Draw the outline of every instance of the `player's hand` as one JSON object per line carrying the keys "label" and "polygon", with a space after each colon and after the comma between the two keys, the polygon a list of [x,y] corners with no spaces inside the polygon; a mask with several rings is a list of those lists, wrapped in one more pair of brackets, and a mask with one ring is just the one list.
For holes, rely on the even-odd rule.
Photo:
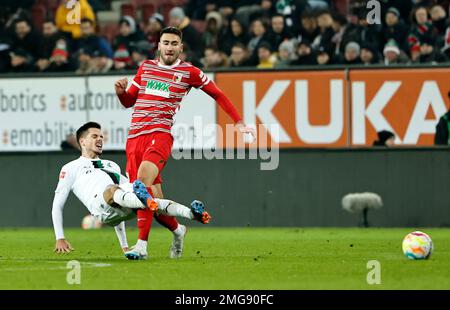
{"label": "player's hand", "polygon": [[74,250],[70,244],[69,242],[64,239],[58,239],[56,242],[54,253],[55,251],[57,254],[64,253],[69,253]]}
{"label": "player's hand", "polygon": [[250,140],[249,143],[253,143],[256,139],[256,130],[253,128],[246,125],[241,121],[240,120],[237,124],[236,122],[236,127],[238,131],[244,134],[246,134],[250,136]]}
{"label": "player's hand", "polygon": [[128,80],[126,77],[115,82],[115,90],[117,95],[122,95],[126,90],[128,82]]}

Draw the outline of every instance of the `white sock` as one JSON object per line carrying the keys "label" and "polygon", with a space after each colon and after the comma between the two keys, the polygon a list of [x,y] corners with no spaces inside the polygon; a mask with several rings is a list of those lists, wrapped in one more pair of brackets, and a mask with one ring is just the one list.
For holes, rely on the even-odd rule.
{"label": "white sock", "polygon": [[173,235],[174,234],[178,236],[182,235],[186,232],[180,228],[184,225],[179,224],[177,228],[173,231]]}
{"label": "white sock", "polygon": [[190,209],[187,207],[183,205],[176,202],[170,200],[164,199],[155,198],[154,200],[158,203],[158,208],[160,213],[166,215],[177,217],[181,217],[189,219],[193,220],[192,219],[194,218],[192,213]]}
{"label": "white sock", "polygon": [[144,206],[140,200],[138,198],[133,192],[127,192],[119,188],[114,192],[113,198],[114,202],[118,204],[123,207],[134,209],[140,209],[144,208]]}
{"label": "white sock", "polygon": [[138,239],[135,247],[146,249],[147,249],[147,241],[139,239]]}

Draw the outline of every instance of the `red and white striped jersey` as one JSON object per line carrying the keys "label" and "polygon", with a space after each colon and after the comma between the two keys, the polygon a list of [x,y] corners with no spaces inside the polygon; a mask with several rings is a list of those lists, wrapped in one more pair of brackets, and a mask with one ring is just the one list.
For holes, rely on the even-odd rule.
{"label": "red and white striped jersey", "polygon": [[130,129],[128,138],[133,138],[144,134],[148,134],[155,131],[171,132],[170,130],[174,122],[173,117],[177,111],[182,100],[188,93],[192,87],[201,88],[209,83],[210,79],[198,68],[189,63],[179,60],[172,66],[167,66],[160,64],[158,60],[146,60],[140,67],[132,82],[132,84],[127,92],[136,99],[134,105]]}

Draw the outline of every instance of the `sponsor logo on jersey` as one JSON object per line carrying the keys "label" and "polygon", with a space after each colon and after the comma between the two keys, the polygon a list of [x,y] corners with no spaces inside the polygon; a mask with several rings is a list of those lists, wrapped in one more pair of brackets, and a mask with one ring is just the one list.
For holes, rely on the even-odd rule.
{"label": "sponsor logo on jersey", "polygon": [[149,80],[147,83],[145,90],[145,94],[147,94],[164,97],[165,98],[169,98],[170,96],[170,89],[169,91],[170,84],[155,80]]}
{"label": "sponsor logo on jersey", "polygon": [[174,73],[173,80],[175,83],[179,83],[182,79],[183,75],[180,73]]}

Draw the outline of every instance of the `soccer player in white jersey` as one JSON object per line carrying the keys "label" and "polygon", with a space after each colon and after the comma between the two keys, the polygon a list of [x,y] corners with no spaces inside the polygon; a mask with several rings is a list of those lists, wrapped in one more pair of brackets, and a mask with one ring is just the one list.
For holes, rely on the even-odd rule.
{"label": "soccer player in white jersey", "polygon": [[124,221],[131,219],[136,217],[136,210],[148,209],[158,214],[182,217],[197,220],[205,224],[209,222],[210,218],[209,214],[205,212],[203,204],[198,201],[194,201],[189,208],[175,202],[165,199],[153,199],[142,182],[138,180],[131,185],[126,177],[120,174],[120,168],[115,162],[98,158],[102,154],[103,142],[103,137],[100,124],[93,122],[89,122],[80,127],[77,131],[76,136],[81,149],[81,156],[63,166],[59,176],[59,181],[55,193],[52,210],[52,217],[56,240],[55,253],[68,253],[73,250],[70,244],[65,238],[63,227],[63,209],[68,196],[71,190],[93,215],[103,223],[114,227],[122,249],[128,259],[144,259],[148,257],[146,252],[135,255],[134,252],[129,253]]}

